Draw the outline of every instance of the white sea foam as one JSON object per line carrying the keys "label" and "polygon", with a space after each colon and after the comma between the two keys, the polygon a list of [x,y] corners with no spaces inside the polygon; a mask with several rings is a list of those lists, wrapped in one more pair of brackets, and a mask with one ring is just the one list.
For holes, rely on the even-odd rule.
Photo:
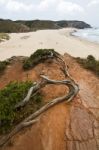
{"label": "white sea foam", "polygon": [[73,35],[75,35],[79,37],[84,38],[90,41],[94,42],[98,42],[99,44],[99,28],[90,28],[92,29],[88,29],[78,30],[78,31],[73,33]]}

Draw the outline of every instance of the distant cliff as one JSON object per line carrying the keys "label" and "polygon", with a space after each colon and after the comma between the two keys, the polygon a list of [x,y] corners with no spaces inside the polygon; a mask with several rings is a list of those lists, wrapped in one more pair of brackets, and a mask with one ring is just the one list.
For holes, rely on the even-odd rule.
{"label": "distant cliff", "polygon": [[43,20],[18,20],[19,21],[6,20],[0,19],[0,32],[5,32],[9,33],[16,32],[26,32],[38,30],[43,29],[58,29],[62,28],[71,27],[77,28],[79,29],[90,28],[92,27],[88,24],[82,21],[64,21],[66,20],[61,21],[57,21]]}
{"label": "distant cliff", "polygon": [[87,28],[91,28],[92,27],[88,24],[82,21],[58,21],[56,22],[58,26],[63,27],[71,27],[81,29]]}

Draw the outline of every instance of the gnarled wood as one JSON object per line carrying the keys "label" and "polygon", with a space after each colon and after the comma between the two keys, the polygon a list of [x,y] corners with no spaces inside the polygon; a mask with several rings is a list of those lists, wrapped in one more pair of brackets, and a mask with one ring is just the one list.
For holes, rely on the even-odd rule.
{"label": "gnarled wood", "polygon": [[[64,101],[69,102],[75,97],[79,90],[78,85],[74,84],[73,83],[72,85],[70,80],[64,80],[60,81],[52,80],[47,77],[42,75],[41,77],[48,82],[43,82],[43,85],[46,84],[44,85],[49,84],[63,84],[67,86],[68,84],[69,90],[68,96],[67,94],[64,96],[56,98],[51,101],[45,105],[40,109],[34,113],[32,114],[28,117],[21,123],[17,126],[16,127],[8,136],[0,141],[0,146],[4,145],[8,140],[23,128],[30,125],[35,123],[36,122],[38,121],[36,120],[34,120],[34,119],[47,110],[53,106]],[[40,83],[39,83],[40,85],[42,84]]]}
{"label": "gnarled wood", "polygon": [[18,125],[15,128],[12,132],[2,139],[0,141],[0,147],[7,143],[9,140],[10,139],[18,132],[25,127],[30,125],[33,124],[38,121],[37,117],[38,117],[44,112],[53,106],[59,103],[61,103],[65,101],[68,103],[69,102],[76,96],[79,90],[79,87],[72,78],[69,74],[68,71],[67,67],[63,59],[61,58],[59,58],[63,64],[62,66],[64,71],[63,71],[66,77],[67,75],[68,79],[69,80],[53,80],[48,78],[47,76],[41,75],[42,80],[43,79],[41,82],[39,82],[29,89],[28,93],[24,100],[17,105],[16,104],[16,108],[18,108],[26,105],[27,103],[30,99],[33,93],[34,95],[36,91],[37,92],[40,89],[44,87],[48,84],[52,84],[52,85],[54,84],[58,85],[62,84],[68,87],[69,89],[68,95],[66,92],[66,95],[56,98],[52,100],[41,108],[34,113],[32,114],[23,121]]}
{"label": "gnarled wood", "polygon": [[42,81],[38,83],[37,83],[34,85],[29,89],[27,94],[25,98],[20,102],[16,105],[15,104],[15,109],[22,107],[26,105],[30,99],[33,93],[34,93],[40,89],[41,88],[45,86],[46,82],[44,80],[42,83]]}

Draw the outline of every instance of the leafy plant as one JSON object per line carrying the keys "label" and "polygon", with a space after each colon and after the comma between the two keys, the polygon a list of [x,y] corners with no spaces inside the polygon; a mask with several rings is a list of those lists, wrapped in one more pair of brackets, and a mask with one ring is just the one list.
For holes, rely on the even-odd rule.
{"label": "leafy plant", "polygon": [[33,97],[32,97],[30,102],[24,107],[19,110],[15,110],[15,105],[19,102],[23,100],[27,93],[29,88],[33,85],[33,83],[29,81],[25,81],[27,82],[13,82],[7,85],[4,89],[0,90],[0,133],[5,133],[9,131],[12,127],[18,123],[24,118],[30,114],[32,112],[36,111],[40,106],[42,101],[42,97],[40,93],[37,94]]}
{"label": "leafy plant", "polygon": [[7,40],[11,39],[10,38],[8,34],[6,33],[0,33],[0,41]]}
{"label": "leafy plant", "polygon": [[5,70],[7,65],[8,65],[8,62],[4,61],[0,61],[0,73],[1,73]]}
{"label": "leafy plant", "polygon": [[78,63],[79,63],[85,68],[92,71],[93,72],[97,75],[99,75],[99,60],[97,60],[91,55],[89,55],[86,59],[78,58],[76,59]]}
{"label": "leafy plant", "polygon": [[28,59],[26,59],[23,65],[23,69],[26,70],[30,69],[36,65],[40,63],[46,61],[44,60],[48,59],[48,56],[50,59],[52,53],[54,56],[55,53],[59,54],[53,50],[55,49],[39,49],[31,55]]}

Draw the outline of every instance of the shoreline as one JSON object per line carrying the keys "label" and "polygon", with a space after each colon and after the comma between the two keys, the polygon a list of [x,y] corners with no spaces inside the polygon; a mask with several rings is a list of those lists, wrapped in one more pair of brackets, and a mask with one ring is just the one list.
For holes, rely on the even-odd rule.
{"label": "shoreline", "polygon": [[[74,35],[72,33],[74,33],[75,31],[71,32],[70,35],[71,37],[74,37],[75,39],[82,41],[82,42],[85,42],[93,45],[99,46],[99,43],[98,42],[96,42],[83,38],[79,36]],[[76,29],[76,30],[79,30],[79,29]],[[75,29],[74,29],[75,30]],[[76,31],[77,32],[77,31]]]}
{"label": "shoreline", "polygon": [[[98,45],[99,45],[99,42],[98,41],[94,41],[87,38],[81,37],[83,36],[78,36],[72,33],[80,32],[79,31],[80,29],[75,29],[76,30],[71,33],[70,34],[70,35],[82,40],[85,41]],[[83,30],[85,29],[81,29],[82,30]],[[89,29],[90,29],[90,28],[89,27]],[[94,29],[94,28],[93,27],[93,29]]]}
{"label": "shoreline", "polygon": [[63,55],[66,53],[74,57],[80,57],[84,58],[88,56],[88,55],[92,55],[97,59],[99,59],[99,44],[97,43],[92,42],[85,39],[83,39],[71,34],[75,31],[73,30],[78,30],[74,28],[63,28],[65,29],[49,30],[41,30],[33,32],[21,33],[13,33],[9,34],[10,36],[10,37],[9,41],[1,42],[0,45],[0,61],[5,60],[12,57],[13,56],[29,56],[36,50],[42,48],[42,49],[46,48],[48,49],[52,49],[52,48],[58,52]]}

